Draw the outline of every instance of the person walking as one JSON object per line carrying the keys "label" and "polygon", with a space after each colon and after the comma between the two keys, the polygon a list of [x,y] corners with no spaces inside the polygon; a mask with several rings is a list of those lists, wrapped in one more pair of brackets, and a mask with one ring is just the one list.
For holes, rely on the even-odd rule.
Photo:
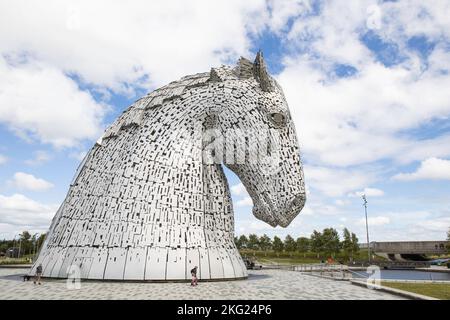
{"label": "person walking", "polygon": [[42,267],[42,263],[41,265],[40,263],[36,269],[35,277],[34,282],[35,285],[37,281],[40,286],[41,284]]}
{"label": "person walking", "polygon": [[191,286],[196,286],[198,285],[197,270],[197,266],[195,266],[191,271],[192,280],[191,281]]}

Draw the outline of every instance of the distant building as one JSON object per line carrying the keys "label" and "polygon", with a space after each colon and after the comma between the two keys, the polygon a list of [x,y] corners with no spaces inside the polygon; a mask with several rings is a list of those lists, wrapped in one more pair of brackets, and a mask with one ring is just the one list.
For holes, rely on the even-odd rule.
{"label": "distant building", "polygon": [[[389,242],[371,242],[370,246],[374,253],[380,256],[382,256],[390,260],[402,261],[403,260],[427,260],[429,255],[440,255],[447,254],[447,247],[450,243],[450,241],[393,241]],[[367,249],[367,244],[361,244],[359,248]]]}
{"label": "distant building", "polygon": [[[367,249],[368,245],[367,247],[367,243],[360,243],[358,244],[360,249]],[[373,246],[373,242],[371,242],[370,245],[371,249]]]}

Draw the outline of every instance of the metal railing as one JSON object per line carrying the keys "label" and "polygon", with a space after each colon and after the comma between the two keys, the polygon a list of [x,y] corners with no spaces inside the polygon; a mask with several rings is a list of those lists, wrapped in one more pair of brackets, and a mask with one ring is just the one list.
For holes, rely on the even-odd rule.
{"label": "metal railing", "polygon": [[353,267],[367,267],[370,265],[376,265],[380,267],[380,268],[389,269],[400,269],[407,268],[411,269],[418,268],[427,268],[431,265],[429,261],[373,261],[370,263],[367,261],[356,261],[350,266]]}
{"label": "metal railing", "polygon": [[305,264],[292,266],[292,271],[302,272],[307,273],[318,276],[337,279],[352,279],[352,274],[350,271],[348,266],[343,264],[335,264],[321,263],[319,264]]}

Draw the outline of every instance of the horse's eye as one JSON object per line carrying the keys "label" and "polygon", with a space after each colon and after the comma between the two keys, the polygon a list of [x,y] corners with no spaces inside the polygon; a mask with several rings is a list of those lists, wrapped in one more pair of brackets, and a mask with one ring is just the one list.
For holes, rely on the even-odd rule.
{"label": "horse's eye", "polygon": [[278,127],[282,127],[285,126],[286,122],[286,118],[284,114],[280,113],[270,113],[269,116],[270,121],[276,126]]}

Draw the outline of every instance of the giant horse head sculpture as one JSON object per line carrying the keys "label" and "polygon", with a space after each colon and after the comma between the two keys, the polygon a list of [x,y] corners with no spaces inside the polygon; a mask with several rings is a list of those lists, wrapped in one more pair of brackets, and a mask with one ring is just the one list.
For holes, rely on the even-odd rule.
{"label": "giant horse head sculpture", "polygon": [[293,123],[282,90],[273,78],[269,77],[261,52],[253,63],[242,57],[235,68],[223,66],[207,72],[184,77],[152,92],[135,102],[109,127],[80,164],[64,201],[53,219],[49,232],[30,274],[34,273],[37,266],[42,263],[44,277],[128,280],[172,280],[189,279],[191,268],[199,266],[199,279],[233,279],[247,277],[246,268],[234,244],[234,224],[231,198],[222,163],[237,174],[253,199],[255,216],[273,226],[287,226],[301,210],[305,202],[305,189],[298,145]]}

